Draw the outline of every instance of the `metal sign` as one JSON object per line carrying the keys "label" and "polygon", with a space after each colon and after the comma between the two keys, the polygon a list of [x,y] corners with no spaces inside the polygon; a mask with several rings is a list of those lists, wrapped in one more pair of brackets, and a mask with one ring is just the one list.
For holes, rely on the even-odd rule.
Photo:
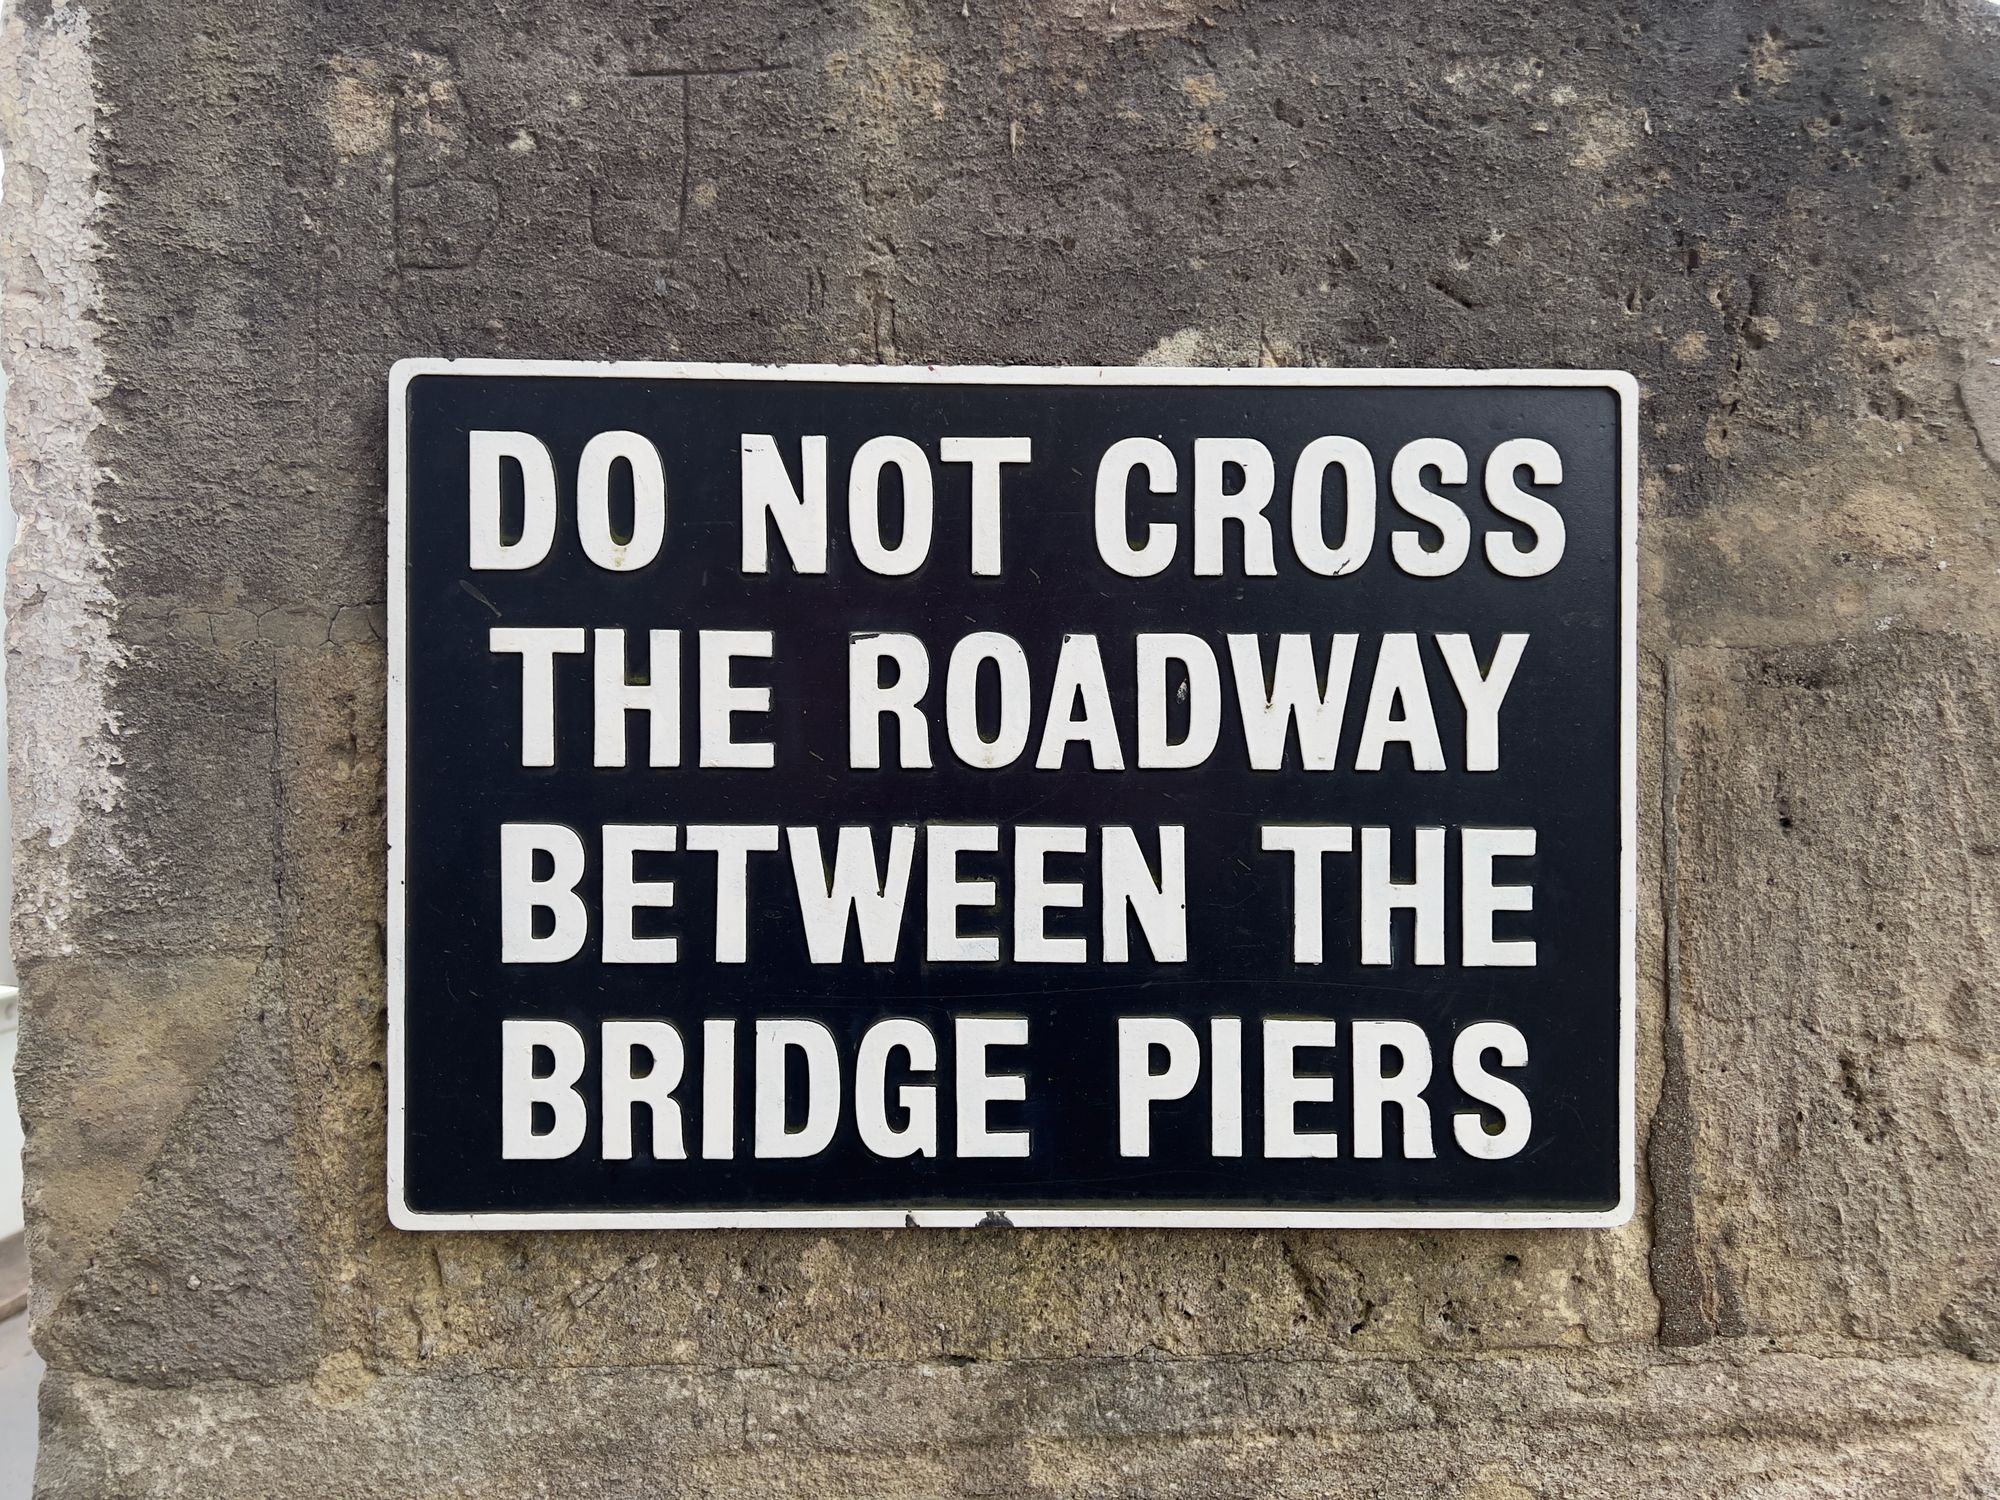
{"label": "metal sign", "polygon": [[1011,1225],[1608,1225],[1632,1209],[1636,384],[1623,373],[1483,371],[920,369],[408,359],[390,380],[389,1205],[404,1228]]}

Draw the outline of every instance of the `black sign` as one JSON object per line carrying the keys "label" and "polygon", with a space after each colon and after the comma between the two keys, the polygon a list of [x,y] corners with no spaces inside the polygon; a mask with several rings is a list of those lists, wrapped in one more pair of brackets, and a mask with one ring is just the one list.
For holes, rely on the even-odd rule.
{"label": "black sign", "polygon": [[413,360],[391,376],[390,1214],[406,1228],[970,1224],[1613,1225],[1632,1210],[1636,387],[1628,375],[1566,372],[911,369]]}

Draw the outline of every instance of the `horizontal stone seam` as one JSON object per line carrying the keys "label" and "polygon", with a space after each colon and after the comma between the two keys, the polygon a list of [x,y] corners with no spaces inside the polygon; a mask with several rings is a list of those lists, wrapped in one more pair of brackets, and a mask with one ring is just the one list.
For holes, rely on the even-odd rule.
{"label": "horizontal stone seam", "polygon": [[[732,1365],[685,1362],[514,1365],[455,1370],[427,1368],[421,1363],[387,1363],[366,1365],[379,1378],[405,1377],[448,1381],[521,1380],[571,1375],[686,1374],[725,1376],[765,1373],[796,1373],[820,1376],[902,1370],[929,1371],[1090,1368],[1179,1369],[1206,1366],[1236,1366],[1359,1372],[1380,1369],[1424,1371],[1457,1366],[1568,1365],[1580,1352],[1573,1346],[1549,1345],[1493,1351],[1485,1354],[1353,1355],[1331,1352],[1325,1356],[1225,1353],[1172,1356],[1077,1356],[969,1357],[919,1360],[863,1359],[833,1362],[756,1362]],[[1701,1352],[1643,1343],[1594,1346],[1603,1351],[1650,1350],[1658,1357],[1608,1368],[1608,1373],[1637,1377],[1656,1370],[1747,1369],[1752,1361],[1798,1359],[1876,1369],[1886,1366],[1985,1364],[1938,1343],[1912,1341],[1876,1354],[1775,1350],[1746,1358],[1738,1353],[1722,1359],[1680,1357]]]}
{"label": "horizontal stone seam", "polygon": [[[893,1455],[948,1448],[960,1452],[1038,1442],[1240,1440],[1247,1435],[1315,1440],[1372,1433],[1455,1432],[1531,1427],[1559,1441],[1613,1427],[1624,1444],[1639,1447],[1696,1443],[1802,1444],[1824,1453],[1830,1431],[1850,1435],[1851,1424],[1865,1419],[1865,1432],[1882,1441],[1904,1441],[1990,1430],[1990,1404],[1973,1392],[1941,1409],[1930,1392],[1907,1413],[1885,1413],[1861,1401],[1828,1401],[1823,1392],[1803,1391],[1797,1400],[1755,1411],[1711,1406],[1634,1420],[1630,1393],[1617,1389],[1522,1407],[1498,1395],[1486,1401],[1444,1393],[1434,1398],[1411,1392],[1402,1417],[1382,1407],[1328,1406],[1323,1421],[1264,1421],[1250,1392],[1220,1403],[1197,1391],[1178,1403],[1170,1393],[1151,1393],[1149,1410],[1180,1411],[1180,1420],[1146,1421],[1144,1412],[1133,1410],[1130,1421],[1077,1393],[1057,1392],[1044,1407],[999,1406],[966,1414],[956,1435],[950,1414],[940,1414],[922,1438],[873,1446],[841,1437],[841,1417],[816,1422],[809,1407],[777,1409],[760,1429],[776,1441],[789,1432],[822,1453]],[[231,1392],[299,1402],[333,1417],[371,1405],[366,1397],[322,1401],[310,1379],[261,1386],[243,1382],[210,1382],[176,1389],[195,1400],[226,1399]],[[71,1391],[104,1400],[141,1389],[113,1379],[59,1372],[56,1377]],[[730,1402],[745,1423],[759,1414],[748,1388],[715,1395]],[[524,1391],[562,1384],[550,1379],[522,1385]],[[994,1432],[995,1421],[1014,1423],[1012,1431]],[[497,1387],[492,1399],[503,1404],[510,1393]],[[698,1442],[703,1434],[690,1429],[683,1436]],[[797,1391],[778,1395],[796,1402]],[[839,1392],[817,1392],[837,1401]]]}
{"label": "horizontal stone seam", "polygon": [[[1990,646],[2000,641],[2000,620],[1990,629],[1981,629],[1974,620],[1962,627],[1940,628],[1909,626],[1825,635],[1780,634],[1774,638],[1750,640],[1709,638],[1689,639],[1670,638],[1649,650],[1656,655],[1699,654],[1705,652],[1772,655],[1842,646],[1874,646],[1891,643],[1921,641],[1943,641],[1974,646]],[[1640,602],[1642,620],[1649,611],[1644,601]],[[1655,605],[1651,612],[1666,613],[1664,606]]]}
{"label": "horizontal stone seam", "polygon": [[[1331,1372],[1381,1370],[1464,1373],[1497,1366],[1575,1366],[1582,1351],[1560,1345],[1537,1349],[1468,1354],[1295,1356],[1228,1353],[1187,1356],[1073,1356],[900,1360],[795,1361],[739,1364],[665,1363],[512,1366],[473,1370],[442,1370],[402,1364],[363,1364],[376,1379],[412,1383],[528,1385],[575,1377],[699,1375],[719,1378],[787,1374],[819,1379],[894,1371],[951,1374],[966,1370],[1179,1370],[1203,1366],[1280,1369],[1321,1368]],[[1757,1366],[1804,1360],[1874,1372],[1897,1365],[1960,1371],[1967,1365],[1994,1372],[1986,1378],[2000,1386],[2000,1368],[1935,1344],[1885,1354],[1785,1348],[1745,1352],[1718,1341],[1695,1349],[1676,1350],[1640,1343],[1595,1346],[1603,1353],[1585,1357],[1586,1368],[1616,1386],[1661,1371],[1750,1371]],[[310,1386],[312,1377],[267,1381],[228,1378],[160,1383],[99,1374],[82,1366],[61,1364],[59,1350],[42,1350],[49,1368],[70,1376],[145,1389],[229,1390]],[[1654,1350],[1655,1358],[1619,1358],[1620,1352]]]}
{"label": "horizontal stone seam", "polygon": [[[1921,1035],[1896,1036],[1820,1024],[1811,1029],[1810,1036],[1832,1042],[1844,1043],[1878,1052],[1884,1049],[1895,1051],[1935,1049],[1966,1062],[1983,1065],[2000,1064],[2000,1050],[1983,1049],[1953,1037]],[[1719,1007],[1688,1006],[1690,1013],[1717,1025],[1775,1025],[1790,1029],[1801,1028],[1800,1017],[1776,1010],[1764,1011],[1729,1010]]]}

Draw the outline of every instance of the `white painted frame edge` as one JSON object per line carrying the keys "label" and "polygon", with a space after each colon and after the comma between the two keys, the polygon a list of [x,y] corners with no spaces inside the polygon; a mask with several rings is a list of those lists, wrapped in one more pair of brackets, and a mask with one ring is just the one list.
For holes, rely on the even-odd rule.
{"label": "white painted frame edge", "polygon": [[[1638,382],[1628,372],[1591,370],[1352,369],[1152,367],[886,366],[417,357],[400,359],[391,367],[388,396],[387,959],[387,1200],[391,1225],[404,1230],[667,1229],[746,1227],[780,1229],[976,1227],[998,1213],[1013,1227],[1515,1229],[1618,1227],[1630,1221],[1636,1209],[1636,1103]],[[1013,1209],[1000,1205],[959,1208],[680,1211],[426,1213],[409,1209],[403,1198],[404,1051],[404,793],[406,633],[406,400],[408,384],[418,376],[451,374],[985,385],[1364,387],[1512,387],[1609,388],[1618,395],[1620,414],[1621,791],[1620,1200],[1608,1210],[1350,1211],[1183,1209]]]}

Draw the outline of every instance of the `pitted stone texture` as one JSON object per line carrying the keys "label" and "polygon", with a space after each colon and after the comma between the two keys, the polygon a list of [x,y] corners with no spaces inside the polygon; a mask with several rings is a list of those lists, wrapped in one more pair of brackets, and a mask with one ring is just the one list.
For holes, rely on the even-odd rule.
{"label": "pitted stone texture", "polygon": [[1644,1246],[1634,1233],[1580,1238],[1486,1234],[1411,1236],[969,1231],[928,1233],[545,1237],[496,1241],[379,1239],[342,1286],[338,1304],[375,1361],[454,1371],[629,1362],[730,1365],[764,1357],[789,1361],[1118,1357],[1333,1357],[1345,1352],[1549,1348],[1628,1343],[1650,1334],[1656,1314],[1644,1280]]}
{"label": "pitted stone texture", "polygon": [[36,1329],[44,1357],[69,1367],[142,1385],[182,1385],[204,1378],[270,1381],[301,1378],[315,1368],[317,1314],[303,1239],[297,1234],[298,1190],[293,1177],[291,1083],[275,1015],[261,1011],[237,1031],[229,1048],[216,1057],[206,1085],[181,1114],[130,1206]]}
{"label": "pitted stone texture", "polygon": [[330,1368],[316,1382],[270,1390],[235,1385],[157,1394],[101,1380],[52,1377],[52,1445],[42,1461],[42,1500],[183,1495],[299,1497],[385,1493],[463,1497],[862,1495],[877,1497],[1312,1497],[1345,1494],[1424,1500],[1734,1497],[1920,1500],[1988,1494],[2000,1476],[1987,1409],[1995,1376],[1968,1383],[1958,1360],[1909,1360],[1892,1371],[1873,1361],[1779,1355],[1660,1364],[1629,1355],[1519,1361],[1084,1361],[540,1373],[461,1381]]}
{"label": "pitted stone texture", "polygon": [[89,921],[71,924],[81,953],[99,961],[155,962],[232,957],[260,961],[274,936],[279,886],[274,835],[281,814],[273,764],[272,704],[279,689],[270,648],[256,639],[231,640],[223,630],[213,644],[197,639],[191,625],[169,638],[156,620],[128,618],[123,622],[124,658],[116,693],[126,793],[142,799],[115,823],[119,874],[94,888]]}
{"label": "pitted stone texture", "polygon": [[214,1075],[215,1066],[255,1007],[262,977],[253,960],[218,958],[129,967],[78,960],[43,964],[38,970],[44,994],[37,1026],[23,1029],[19,1087],[21,1114],[31,1125],[25,1165],[36,1190],[32,1200],[33,1306],[38,1324],[49,1320],[67,1289],[141,1193],[167,1138]]}
{"label": "pitted stone texture", "polygon": [[1693,1201],[1705,1278],[1703,1314],[1714,1327],[1758,1336],[1837,1332],[1884,1344],[1927,1342],[1992,1327],[2000,1238],[2000,968],[2000,687],[1989,642],[1895,635],[1767,652],[1686,652],[1675,661],[1678,988],[1696,1139]]}

